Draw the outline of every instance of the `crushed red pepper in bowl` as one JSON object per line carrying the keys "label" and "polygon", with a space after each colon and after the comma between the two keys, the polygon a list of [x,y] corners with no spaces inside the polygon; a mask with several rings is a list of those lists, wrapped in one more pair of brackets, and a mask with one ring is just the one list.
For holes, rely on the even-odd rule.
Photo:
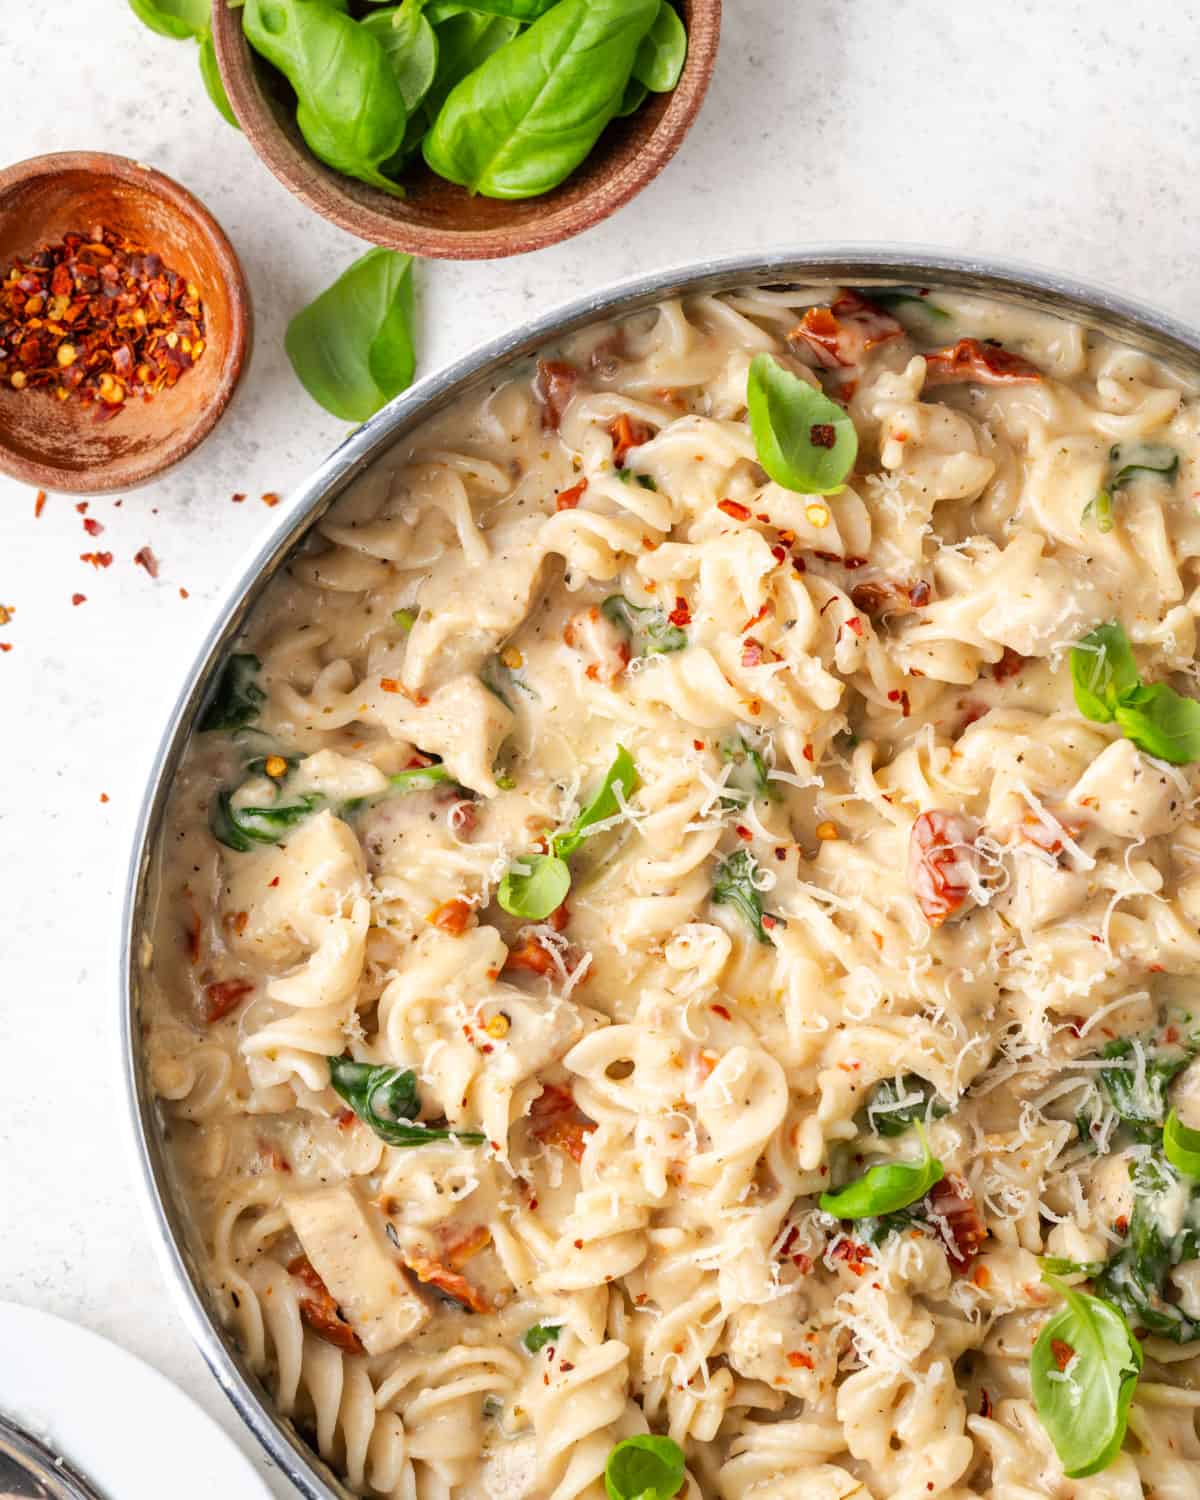
{"label": "crushed red pepper in bowl", "polygon": [[108,420],[120,413],[128,397],[140,395],[146,400],[180,380],[203,354],[206,346],[204,310],[198,286],[164,264],[162,257],[99,223],[85,232],[67,231],[61,239],[11,263],[0,282],[0,381],[17,390],[45,389],[64,401],[74,398],[96,408],[96,420]]}

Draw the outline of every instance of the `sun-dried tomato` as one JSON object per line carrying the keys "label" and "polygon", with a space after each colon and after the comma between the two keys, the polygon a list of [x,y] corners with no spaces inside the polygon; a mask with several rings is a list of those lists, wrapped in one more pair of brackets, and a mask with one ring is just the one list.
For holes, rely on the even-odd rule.
{"label": "sun-dried tomato", "polygon": [[963,338],[953,345],[926,355],[926,385],[968,382],[991,384],[1037,383],[1043,378],[1040,370],[1029,361],[998,344],[973,338]]}
{"label": "sun-dried tomato", "polygon": [[858,364],[867,351],[904,333],[903,325],[884,310],[853,291],[840,292],[830,307],[810,307],[788,337],[788,342],[795,350],[812,352],[820,366],[829,369],[847,368]]}
{"label": "sun-dried tomato", "polygon": [[955,1174],[949,1174],[933,1186],[927,1198],[930,1215],[939,1231],[953,1271],[963,1273],[978,1254],[988,1236],[987,1228],[971,1191],[964,1179]]}
{"label": "sun-dried tomato", "polygon": [[589,1134],[596,1129],[596,1124],[577,1107],[570,1089],[559,1085],[544,1085],[542,1093],[533,1102],[529,1111],[531,1133],[540,1143],[552,1146],[579,1162],[582,1158]]}
{"label": "sun-dried tomato", "polygon": [[558,432],[566,408],[574,395],[580,372],[575,366],[560,360],[539,360],[533,384],[534,393],[542,407],[542,425],[544,430]]}
{"label": "sun-dried tomato", "polygon": [[210,1025],[227,1016],[255,987],[252,981],[241,978],[235,978],[211,983],[205,987],[206,1019]]}
{"label": "sun-dried tomato", "polygon": [[562,511],[576,508],[588,487],[588,479],[584,477],[571,487],[560,492],[556,498],[556,511]]}
{"label": "sun-dried tomato", "polygon": [[404,1263],[420,1282],[435,1286],[447,1296],[476,1313],[484,1314],[494,1310],[492,1304],[483,1293],[459,1272],[452,1270],[434,1258],[416,1252],[406,1251],[402,1256]]}
{"label": "sun-dried tomato", "polygon": [[913,894],[930,925],[938,927],[965,906],[971,894],[971,875],[975,862],[974,841],[978,830],[973,821],[964,815],[940,810],[922,812],[914,822],[910,838],[908,873]]}
{"label": "sun-dried tomato", "polygon": [[302,1283],[305,1289],[297,1298],[302,1320],[322,1339],[345,1352],[360,1355],[365,1350],[353,1329],[345,1319],[323,1280],[306,1256],[301,1253],[289,1263],[287,1269],[294,1278]]}
{"label": "sun-dried tomato", "polygon": [[458,936],[464,933],[471,922],[474,910],[470,903],[460,898],[455,898],[440,903],[429,914],[426,920],[435,927],[454,936]]}
{"label": "sun-dried tomato", "polygon": [[613,461],[616,468],[622,468],[629,451],[647,442],[653,435],[653,430],[645,423],[631,419],[626,413],[621,413],[609,426],[608,430],[613,442]]}
{"label": "sun-dried tomato", "polygon": [[873,618],[907,613],[929,602],[930,588],[924,580],[916,580],[909,584],[900,583],[888,578],[876,578],[855,585],[851,592],[851,598],[856,607]]}

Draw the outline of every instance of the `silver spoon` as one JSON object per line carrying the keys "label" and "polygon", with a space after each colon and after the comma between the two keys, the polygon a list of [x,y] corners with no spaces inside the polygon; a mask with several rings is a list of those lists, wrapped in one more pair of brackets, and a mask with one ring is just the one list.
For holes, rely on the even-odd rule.
{"label": "silver spoon", "polygon": [[62,1457],[0,1412],[0,1500],[104,1500],[99,1491]]}

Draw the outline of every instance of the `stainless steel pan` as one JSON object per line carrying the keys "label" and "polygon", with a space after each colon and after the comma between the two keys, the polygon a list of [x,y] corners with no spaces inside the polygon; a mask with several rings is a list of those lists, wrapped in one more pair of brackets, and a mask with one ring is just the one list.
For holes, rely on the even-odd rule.
{"label": "stainless steel pan", "polygon": [[434,412],[519,359],[588,324],[680,294],[719,291],[750,284],[822,281],[934,285],[1014,301],[1085,323],[1192,371],[1200,366],[1200,333],[1151,309],[1061,275],[1026,267],[917,249],[859,247],[729,258],[712,264],[665,270],[585,297],[550,312],[418,383],[349,437],[293,496],[286,518],[232,588],[218,620],[185,675],[157,753],[133,847],[123,915],[121,972],[122,1046],[129,1104],[152,1233],[182,1314],[221,1387],[272,1458],[310,1500],[331,1500],[347,1491],[274,1409],[270,1396],[249,1369],[209,1304],[189,1239],[186,1216],[171,1184],[158,1110],[141,1063],[139,1025],[139,953],[149,908],[151,862],[176,769],[213,673],[273,574],[317,519],[372,462]]}

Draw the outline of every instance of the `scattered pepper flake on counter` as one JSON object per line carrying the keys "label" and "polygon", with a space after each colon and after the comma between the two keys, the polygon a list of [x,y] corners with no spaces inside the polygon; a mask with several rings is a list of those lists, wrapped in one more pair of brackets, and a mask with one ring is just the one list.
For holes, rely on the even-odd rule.
{"label": "scattered pepper flake on counter", "polygon": [[189,592],[184,586],[180,586],[178,591],[181,599],[187,599],[190,597]]}
{"label": "scattered pepper flake on counter", "polygon": [[34,513],[35,519],[40,518],[43,512],[47,498],[46,492],[43,490],[36,491]]}
{"label": "scattered pepper flake on counter", "polygon": [[77,592],[72,595],[71,600],[73,606],[78,606],[85,602],[86,602],[86,595]]}
{"label": "scattered pepper flake on counter", "polygon": [[0,652],[8,653],[12,651],[13,647],[11,643],[7,642],[0,642]]}
{"label": "scattered pepper flake on counter", "polygon": [[88,517],[84,517],[83,524],[85,530],[90,536],[95,537],[103,533],[105,528],[98,520]]}
{"label": "scattered pepper flake on counter", "polygon": [[107,804],[110,800],[110,799],[107,793],[101,792],[98,800],[103,804]]}
{"label": "scattered pepper flake on counter", "polygon": [[244,502],[246,498],[245,493],[239,493],[234,493],[231,498],[233,503],[239,504]]}
{"label": "scattered pepper flake on counter", "polygon": [[98,551],[80,554],[80,560],[90,564],[97,569],[110,567],[113,560],[113,553],[106,551]]}
{"label": "scattered pepper flake on counter", "polygon": [[15,606],[8,606],[0,605],[0,626],[9,624],[15,611]]}
{"label": "scattered pepper flake on counter", "polygon": [[161,256],[100,223],[86,231],[68,231],[61,239],[11,263],[0,281],[0,379],[16,390],[43,389],[64,401],[73,397],[84,405],[95,405],[97,421],[118,416],[128,396],[141,395],[147,400],[188,372],[205,350],[205,318],[198,286],[163,263]]}
{"label": "scattered pepper flake on counter", "polygon": [[146,545],[139,549],[134,556],[134,563],[143,567],[151,578],[157,578],[159,569],[158,561],[150,547]]}
{"label": "scattered pepper flake on counter", "polygon": [[269,507],[274,507],[280,502],[280,496],[274,492],[266,492],[261,497],[263,503]]}

